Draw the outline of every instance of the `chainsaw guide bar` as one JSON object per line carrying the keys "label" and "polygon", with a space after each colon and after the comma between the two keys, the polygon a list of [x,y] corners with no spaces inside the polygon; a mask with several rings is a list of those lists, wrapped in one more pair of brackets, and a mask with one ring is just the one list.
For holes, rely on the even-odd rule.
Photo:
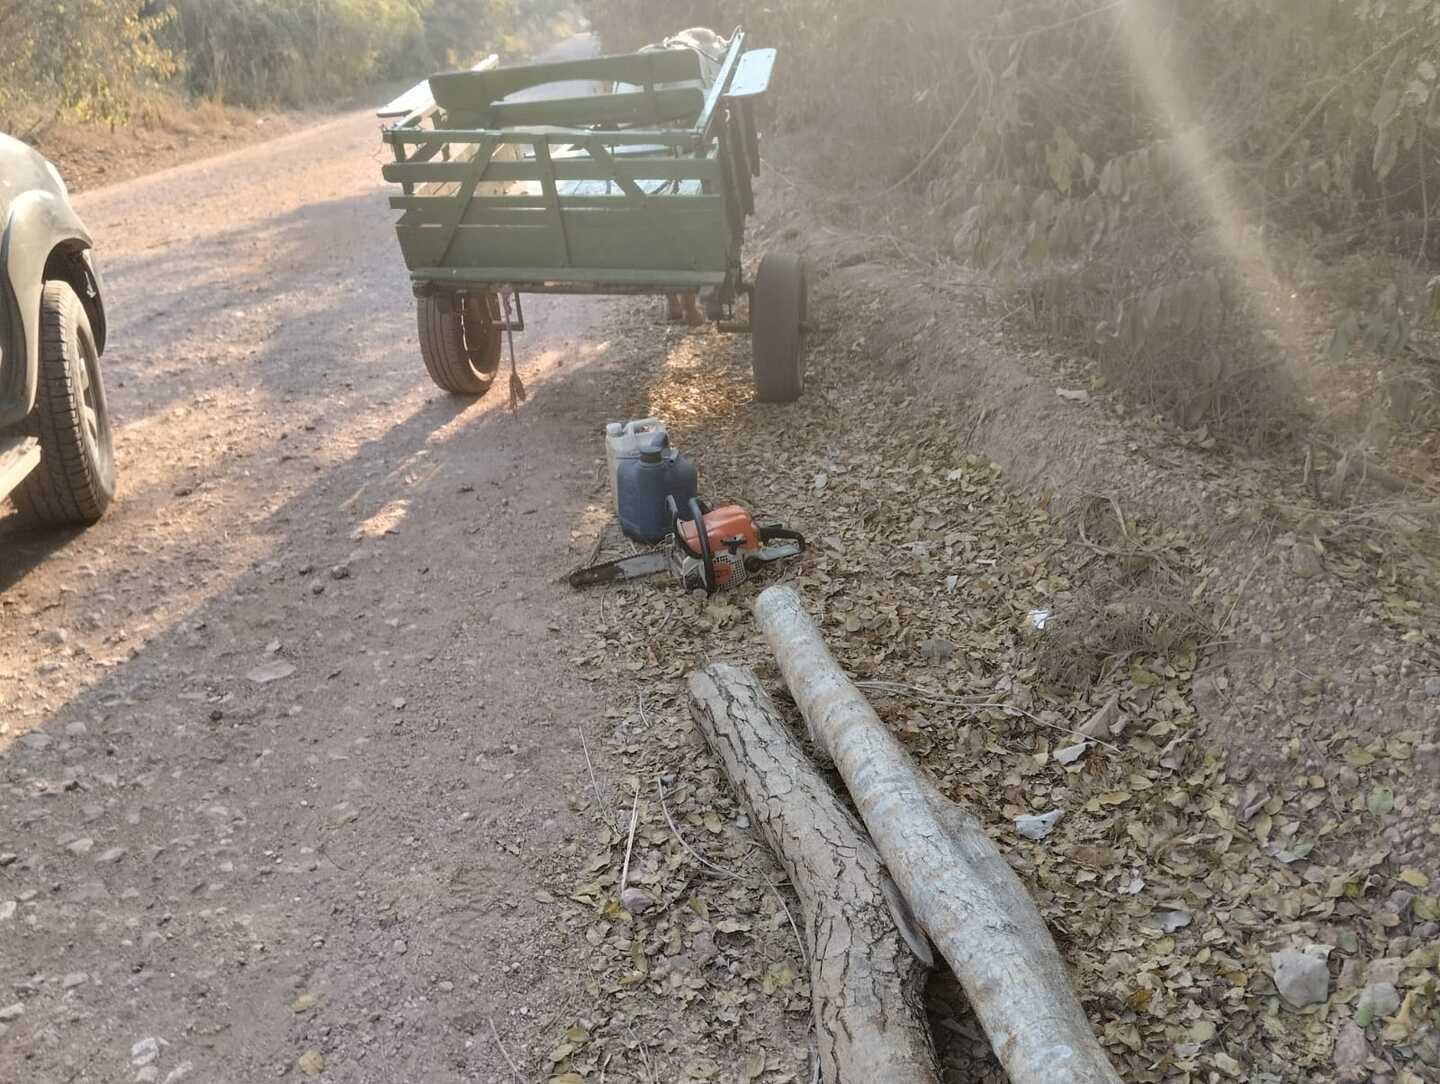
{"label": "chainsaw guide bar", "polygon": [[669,572],[685,590],[703,590],[708,595],[733,588],[768,565],[803,553],[806,545],[802,534],[776,526],[759,527],[745,509],[735,505],[711,509],[697,498],[689,502],[689,518],[682,518],[673,498],[667,498],[673,527],[669,547],[637,554],[579,569],[569,574],[568,581],[575,589],[624,582]]}

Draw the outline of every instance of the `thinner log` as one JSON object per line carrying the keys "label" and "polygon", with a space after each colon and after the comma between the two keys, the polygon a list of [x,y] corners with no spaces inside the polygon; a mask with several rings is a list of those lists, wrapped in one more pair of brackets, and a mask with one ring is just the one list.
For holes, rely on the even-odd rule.
{"label": "thinner log", "polygon": [[[776,710],[751,670],[717,663],[689,676],[690,711],[747,810],[785,869],[803,908],[810,961],[812,1002],[822,1079],[829,1084],[939,1084],[939,1074],[922,1000],[925,966],[913,955],[890,907],[904,907],[863,829],[790,738]],[[924,953],[929,950],[912,926],[909,932]]]}
{"label": "thinner log", "polygon": [[1063,961],[1028,892],[973,814],[948,801],[923,775],[827,649],[822,636],[792,589],[773,586],[760,594],[754,612],[813,737],[835,763],[875,845],[915,917],[958,978],[1012,1084],[1120,1084],[1120,1079],[1093,1033],[1073,991]]}

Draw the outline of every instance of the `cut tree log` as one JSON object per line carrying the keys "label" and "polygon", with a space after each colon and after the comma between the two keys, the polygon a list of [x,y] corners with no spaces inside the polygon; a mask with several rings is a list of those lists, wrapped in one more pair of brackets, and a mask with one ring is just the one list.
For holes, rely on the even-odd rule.
{"label": "cut tree log", "polygon": [[1120,1084],[1120,1079],[1094,1035],[1074,993],[1064,963],[1029,893],[974,815],[947,800],[923,775],[830,653],[820,633],[793,589],[772,586],[760,594],[754,611],[815,742],[833,759],[880,855],[913,914],[958,978],[1012,1084]]}
{"label": "cut tree log", "polygon": [[[829,1084],[939,1084],[940,1076],[922,1000],[925,971],[933,959],[924,940],[904,913],[904,905],[866,833],[786,732],[783,720],[751,670],[717,663],[689,676],[691,715],[721,761],[738,796],[785,869],[804,912],[817,1043],[822,1079]],[[927,959],[917,960],[911,942]]]}

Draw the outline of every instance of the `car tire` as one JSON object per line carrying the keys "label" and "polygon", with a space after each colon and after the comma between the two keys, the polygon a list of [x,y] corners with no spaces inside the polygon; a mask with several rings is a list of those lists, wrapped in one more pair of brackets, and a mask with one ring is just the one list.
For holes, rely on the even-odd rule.
{"label": "car tire", "polygon": [[27,425],[42,447],[40,464],[11,495],[19,511],[30,521],[47,526],[91,525],[103,515],[116,493],[116,470],[111,429],[95,337],[83,303],[67,282],[46,282],[41,299],[39,375],[35,407]]}

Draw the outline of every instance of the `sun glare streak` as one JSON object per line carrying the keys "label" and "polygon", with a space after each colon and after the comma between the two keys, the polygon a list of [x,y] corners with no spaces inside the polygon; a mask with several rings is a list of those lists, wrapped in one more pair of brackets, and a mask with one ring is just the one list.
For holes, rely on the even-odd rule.
{"label": "sun glare streak", "polygon": [[1160,47],[1165,35],[1155,19],[1151,0],[1122,0],[1117,11],[1130,65],[1157,118],[1171,130],[1185,176],[1213,225],[1217,244],[1244,286],[1258,299],[1267,330],[1275,334],[1290,361],[1299,362],[1308,352],[1305,324],[1296,311],[1279,301],[1291,293],[1276,276],[1258,221],[1249,213],[1213,150],[1204,123],[1191,106],[1191,99],[1169,53]]}

